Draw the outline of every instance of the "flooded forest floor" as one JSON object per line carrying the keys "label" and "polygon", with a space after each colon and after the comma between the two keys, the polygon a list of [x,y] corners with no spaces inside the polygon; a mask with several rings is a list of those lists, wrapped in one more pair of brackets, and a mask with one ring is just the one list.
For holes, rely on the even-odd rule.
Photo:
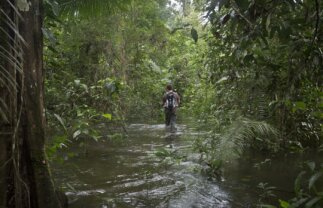
{"label": "flooded forest floor", "polygon": [[299,164],[313,155],[281,155],[269,159],[264,156],[251,154],[245,156],[242,160],[229,161],[222,176],[216,180],[202,173],[208,166],[200,162],[200,155],[193,151],[193,143],[195,138],[204,136],[208,132],[202,132],[181,124],[177,126],[177,132],[172,134],[165,131],[164,125],[132,124],[127,127],[128,134],[127,138],[102,139],[97,142],[89,140],[86,144],[72,146],[69,151],[59,153],[64,162],[53,162],[53,174],[56,181],[64,190],[69,200],[69,207],[107,208],[112,207],[124,208],[131,207],[167,207],[171,208],[210,207],[222,208],[235,207],[257,207],[268,190],[268,187],[275,187],[272,192],[279,198],[290,199],[293,195],[294,180],[300,170]]}

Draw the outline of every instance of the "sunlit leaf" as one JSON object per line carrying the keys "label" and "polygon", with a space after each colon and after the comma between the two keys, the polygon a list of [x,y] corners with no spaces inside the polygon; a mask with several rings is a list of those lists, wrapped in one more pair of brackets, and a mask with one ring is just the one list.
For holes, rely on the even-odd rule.
{"label": "sunlit leaf", "polygon": [[86,129],[82,129],[81,132],[82,133],[86,134],[84,135],[89,135],[89,129],[85,128]]}
{"label": "sunlit leaf", "polygon": [[227,76],[223,77],[216,82],[218,84],[219,84],[229,79],[229,78],[230,77]]}
{"label": "sunlit leaf", "polygon": [[290,205],[287,201],[281,200],[279,200],[279,205],[280,203],[281,208],[289,208],[290,206]]}
{"label": "sunlit leaf", "polygon": [[54,116],[59,122],[64,129],[66,132],[67,130],[64,120],[58,115],[58,114],[54,114]]}
{"label": "sunlit leaf", "polygon": [[112,115],[110,114],[104,114],[102,115],[105,119],[106,118],[110,120],[112,119]]}
{"label": "sunlit leaf", "polygon": [[306,108],[306,104],[304,102],[298,101],[300,102],[296,102],[295,105],[298,109],[300,109],[304,110]]}
{"label": "sunlit leaf", "polygon": [[85,91],[86,92],[88,93],[88,86],[85,84],[81,84],[80,87],[81,85],[81,89],[82,87]]}
{"label": "sunlit leaf", "polygon": [[74,132],[73,135],[73,139],[77,138],[82,132],[80,131],[82,130],[78,130]]}
{"label": "sunlit leaf", "polygon": [[308,162],[306,162],[306,165],[311,169],[309,170],[314,171],[316,166],[315,163],[316,162],[310,161]]}

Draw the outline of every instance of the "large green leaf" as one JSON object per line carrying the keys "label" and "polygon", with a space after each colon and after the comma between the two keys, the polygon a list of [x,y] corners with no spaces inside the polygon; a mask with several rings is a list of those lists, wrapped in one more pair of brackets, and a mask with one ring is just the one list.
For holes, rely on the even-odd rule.
{"label": "large green leaf", "polygon": [[107,119],[111,120],[112,119],[112,115],[107,113],[105,114],[102,115],[102,116]]}
{"label": "large green leaf", "polygon": [[83,132],[79,129],[77,130],[73,133],[73,139],[75,139]]}
{"label": "large green leaf", "polygon": [[303,171],[300,173],[299,173],[294,183],[294,190],[296,195],[298,195],[299,191],[300,193],[301,186],[301,182],[303,175],[307,172]]}
{"label": "large green leaf", "polygon": [[61,118],[62,117],[57,114],[54,114],[54,116],[59,122],[66,132],[67,130],[64,120]]}
{"label": "large green leaf", "polygon": [[290,206],[290,205],[287,201],[281,200],[279,200],[279,201],[281,208],[289,208]]}
{"label": "large green leaf", "polygon": [[[323,197],[321,196],[316,197],[312,198],[309,202],[308,201],[305,205],[306,208],[313,208],[314,206],[316,203],[322,200],[323,200]],[[315,207],[319,207],[317,206],[315,206]]]}
{"label": "large green leaf", "polygon": [[308,187],[310,191],[312,189],[315,184],[315,183],[323,174],[322,172],[319,172],[315,174],[309,179],[309,187]]}

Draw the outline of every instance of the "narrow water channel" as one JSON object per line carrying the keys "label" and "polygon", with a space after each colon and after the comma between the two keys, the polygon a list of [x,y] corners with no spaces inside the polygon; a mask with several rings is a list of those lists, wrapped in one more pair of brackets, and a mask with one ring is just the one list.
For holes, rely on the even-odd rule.
{"label": "narrow water channel", "polygon": [[[192,142],[197,136],[201,136],[204,132],[198,132],[184,125],[178,125],[178,131],[174,134],[165,133],[164,125],[133,124],[128,127],[128,137],[118,142],[113,142],[104,139],[98,142],[91,142],[86,145],[87,154],[82,153],[79,147],[71,150],[77,154],[71,155],[63,152],[62,157],[65,161],[61,163],[54,164],[54,176],[56,180],[64,189],[68,197],[70,208],[110,208],[114,207],[121,208],[134,207],[205,208],[213,207],[217,208],[244,207],[256,207],[261,191],[256,186],[261,182],[267,182],[277,187],[280,197],[289,197],[293,189],[293,178],[298,172],[298,167],[294,159],[280,159],[275,162],[265,158],[255,158],[251,156],[247,159],[232,163],[225,173],[222,180],[218,181],[209,179],[198,171],[202,168],[199,162],[199,155],[192,152]],[[262,167],[255,166],[257,160]],[[268,161],[263,163],[260,161]]]}

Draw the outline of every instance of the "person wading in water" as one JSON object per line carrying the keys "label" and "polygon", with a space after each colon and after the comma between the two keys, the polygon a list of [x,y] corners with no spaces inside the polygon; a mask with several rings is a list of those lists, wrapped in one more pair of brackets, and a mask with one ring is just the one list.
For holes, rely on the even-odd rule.
{"label": "person wading in water", "polygon": [[173,132],[176,131],[175,125],[176,119],[176,110],[180,103],[180,99],[179,95],[175,92],[174,93],[173,88],[171,84],[168,84],[166,87],[166,92],[163,97],[163,104],[165,115],[165,119],[166,129],[170,129],[172,133]]}

